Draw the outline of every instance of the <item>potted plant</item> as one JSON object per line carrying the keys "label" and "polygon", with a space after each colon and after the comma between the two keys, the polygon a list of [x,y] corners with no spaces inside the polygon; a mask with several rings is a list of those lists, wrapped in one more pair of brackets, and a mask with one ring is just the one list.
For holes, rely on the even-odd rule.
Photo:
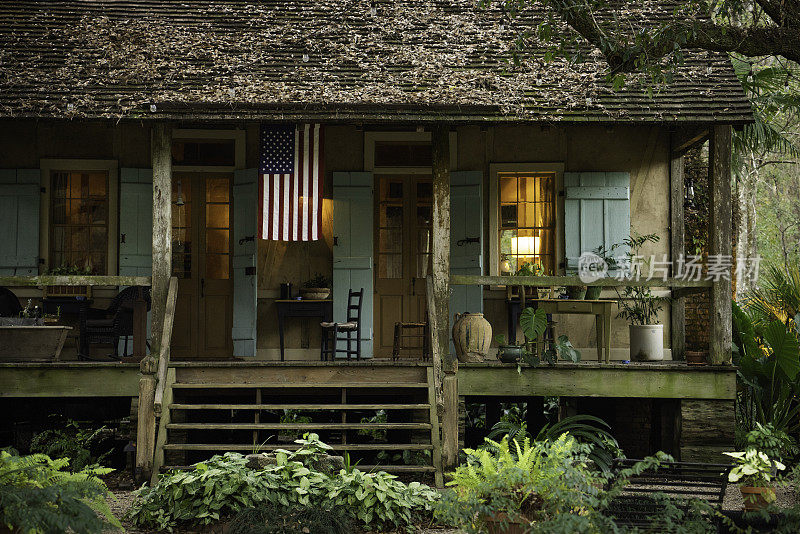
{"label": "potted plant", "polygon": [[771,484],[772,479],[776,477],[777,472],[785,469],[785,465],[776,460],[772,460],[767,454],[754,448],[749,448],[742,452],[728,452],[722,453],[735,459],[736,464],[729,473],[729,482],[738,483],[744,502],[744,509],[749,512],[762,510],[775,500],[776,496]]}
{"label": "potted plant", "polygon": [[331,292],[330,285],[330,279],[318,272],[315,276],[305,282],[300,290],[301,297],[305,300],[324,300],[330,297]]}
{"label": "potted plant", "polygon": [[[629,327],[630,335],[630,359],[641,361],[658,361],[663,360],[663,324],[657,323],[658,313],[663,307],[663,303],[668,299],[653,294],[650,288],[641,286],[625,286],[621,293],[617,288],[617,293],[620,299],[618,303],[620,310],[617,317],[626,319],[631,323]],[[633,235],[625,239],[623,243],[629,247],[625,268],[627,277],[639,276],[642,265],[636,262],[640,256],[640,249],[647,242],[656,242],[660,239],[654,233],[642,236]]]}
{"label": "potted plant", "polygon": [[[523,276],[538,277],[544,275],[544,269],[540,263],[524,262],[516,272],[516,276]],[[541,299],[550,298],[551,292],[551,287],[527,286],[529,287],[521,286],[526,293],[526,296],[530,296],[532,298],[537,298]]]}
{"label": "potted plant", "polygon": [[523,345],[511,344],[507,344],[505,335],[499,334],[501,335],[494,336],[498,346],[497,358],[504,363],[516,363],[521,359],[524,349]]}
{"label": "potted plant", "polygon": [[576,286],[567,286],[566,291],[567,295],[569,299],[577,300],[581,300],[585,299],[587,294],[588,286],[584,285],[578,285]]}
{"label": "potted plant", "polygon": [[[92,287],[83,285],[57,285],[53,286],[45,286],[43,290],[43,298],[64,297],[72,297],[91,298],[92,294]],[[83,268],[68,264],[63,264],[55,268],[49,270],[46,274],[54,276],[89,276],[94,274],[92,268],[88,265]]]}

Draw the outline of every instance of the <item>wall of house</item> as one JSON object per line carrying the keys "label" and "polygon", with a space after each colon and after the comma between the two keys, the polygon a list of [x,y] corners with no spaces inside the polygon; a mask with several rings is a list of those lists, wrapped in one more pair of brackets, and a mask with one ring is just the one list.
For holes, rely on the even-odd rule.
{"label": "wall of house", "polygon": [[[566,171],[628,171],[631,175],[631,228],[640,233],[658,233],[662,239],[645,250],[646,254],[664,254],[668,252],[669,190],[668,132],[664,129],[652,127],[552,126],[545,127],[520,125],[485,128],[477,126],[457,127],[457,158],[453,165],[454,170],[480,170],[488,177],[490,163],[564,162]],[[258,241],[258,357],[271,359],[279,357],[275,302],[281,282],[291,282],[296,288],[317,273],[332,275],[332,172],[364,170],[364,133],[362,129],[346,125],[328,125],[325,134],[325,179],[323,191],[323,239],[317,242],[297,243]],[[41,158],[117,159],[120,167],[150,167],[150,135],[147,123],[8,121],[0,129],[0,168],[38,168]],[[287,358],[317,358],[319,343],[315,319],[292,320],[286,325]],[[584,359],[594,359],[594,322],[591,317],[557,316],[557,333],[567,333],[574,345],[585,350]],[[506,333],[505,291],[487,290],[485,294],[485,312],[496,333]],[[625,321],[614,319],[612,331],[613,358],[627,359],[628,330]],[[247,124],[246,166],[250,168],[259,166],[258,123]],[[665,344],[669,343],[668,305],[660,315],[665,325]],[[484,179],[484,214],[489,210],[489,183]],[[484,239],[484,259],[489,259],[489,239]],[[239,123],[218,128],[243,127]],[[489,233],[487,216],[484,236]],[[614,296],[613,290],[603,296]]]}

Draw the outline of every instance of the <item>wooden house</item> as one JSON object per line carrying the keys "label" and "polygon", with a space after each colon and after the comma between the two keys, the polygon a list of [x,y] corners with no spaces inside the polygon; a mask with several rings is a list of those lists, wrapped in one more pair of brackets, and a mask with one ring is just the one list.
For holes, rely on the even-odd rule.
{"label": "wooden house", "polygon": [[[581,286],[571,267],[581,253],[618,242],[633,232],[661,236],[646,252],[676,260],[683,251],[683,152],[708,139],[711,149],[710,253],[731,255],[731,129],[751,121],[750,106],[725,55],[699,52],[689,55],[674,81],[649,95],[634,78],[623,90],[614,91],[604,76],[605,63],[590,49],[579,63],[545,58],[545,44],[532,42],[532,52],[513,60],[516,35],[543,19],[539,7],[512,18],[495,9],[480,9],[469,0],[376,2],[361,0],[216,1],[40,2],[27,0],[0,5],[0,286],[12,287],[21,300],[41,298],[43,285],[92,286],[93,307],[103,306],[124,286],[152,286],[152,306],[145,329],[141,301],[137,305],[135,353],[144,356],[146,335],[152,348],[142,363],[77,361],[68,340],[60,362],[0,363],[0,398],[138,398],[138,465],[143,474],[217,450],[249,450],[273,433],[317,429],[341,451],[430,451],[428,464],[395,468],[440,472],[458,459],[459,398],[539,398],[646,399],[659,418],[648,423],[656,445],[676,453],[693,448],[679,422],[693,401],[715,402],[722,421],[732,420],[736,373],[731,365],[731,290],[730,281],[641,281],[673,299],[661,313],[668,362],[657,364],[628,363],[627,323],[614,317],[610,329],[610,361],[600,361],[596,329],[608,327],[582,315],[555,314],[557,333],[565,333],[584,356],[580,363],[522,369],[497,362],[458,364],[449,344],[454,313],[482,311],[497,335],[508,330],[508,285]],[[259,240],[261,132],[273,125],[321,125],[320,233],[315,240]],[[299,286],[319,273],[332,280],[332,319],[343,322],[349,289],[364,289],[361,316],[361,360],[320,361],[320,318],[291,316],[292,304],[280,304],[280,284]],[[683,299],[694,291],[711,291],[711,365],[691,369],[683,363]],[[427,320],[431,358],[392,359],[395,323]],[[543,265],[545,278],[501,277],[530,259]],[[47,275],[64,265],[90,268],[91,276]],[[535,250],[512,249],[512,238],[536,237]],[[362,443],[358,431],[384,431],[380,443]],[[604,297],[615,298],[614,279],[600,279]],[[297,419],[302,410],[328,413],[327,419]],[[281,337],[277,312],[282,305],[290,311]],[[384,420],[364,418],[364,410],[385,410]],[[276,421],[269,411],[285,409],[287,416]],[[643,18],[656,21],[662,12],[655,8]]]}

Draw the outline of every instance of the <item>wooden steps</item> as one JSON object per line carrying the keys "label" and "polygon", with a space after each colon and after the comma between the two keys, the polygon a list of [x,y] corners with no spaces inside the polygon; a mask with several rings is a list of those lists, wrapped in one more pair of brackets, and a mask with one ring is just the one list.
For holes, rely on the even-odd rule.
{"label": "wooden steps", "polygon": [[307,432],[314,432],[338,454],[348,452],[351,462],[363,471],[382,470],[393,473],[434,474],[436,484],[442,486],[440,435],[432,368],[405,367],[396,372],[389,367],[341,369],[330,365],[321,369],[300,367],[256,366],[247,369],[240,365],[232,368],[180,368],[173,372],[164,399],[162,416],[159,421],[155,463],[156,472],[182,468],[224,452],[248,453],[299,449],[299,444],[277,442],[293,440]]}
{"label": "wooden steps", "polygon": [[432,426],[428,423],[315,423],[310,423],[170,423],[166,425],[168,430],[305,430],[311,432],[321,430],[430,430]]}
{"label": "wooden steps", "polygon": [[430,409],[430,404],[424,403],[417,403],[415,404],[173,404],[169,407],[174,410],[281,410],[286,409],[302,411],[310,411],[331,410],[335,411],[344,410],[413,410]]}
{"label": "wooden steps", "polygon": [[[274,451],[278,449],[287,450],[296,450],[300,448],[300,445],[294,444],[274,444],[266,445],[238,444],[165,444],[164,450],[193,450],[223,452],[239,452],[244,451],[251,453],[255,451],[260,452]],[[355,443],[353,444],[332,444],[330,445],[334,451],[369,451],[378,450],[382,451],[395,450],[411,450],[416,451],[429,450],[433,450],[433,445],[429,444],[393,444],[377,443],[371,444]]]}
{"label": "wooden steps", "polygon": [[326,388],[333,389],[349,388],[364,389],[406,389],[417,388],[424,389],[429,387],[427,383],[404,382],[396,383],[377,383],[371,384],[367,382],[341,383],[319,383],[297,382],[287,383],[283,382],[261,383],[193,383],[176,383],[172,386],[177,389],[200,389],[204,390],[221,389],[251,389],[255,388],[264,389],[289,388],[296,389],[302,389],[311,388],[322,389]]}

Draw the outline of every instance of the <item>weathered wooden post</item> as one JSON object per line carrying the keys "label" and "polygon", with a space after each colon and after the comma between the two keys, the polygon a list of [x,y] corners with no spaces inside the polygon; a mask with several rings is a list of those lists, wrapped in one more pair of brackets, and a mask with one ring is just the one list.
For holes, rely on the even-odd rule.
{"label": "weathered wooden post", "polygon": [[[728,125],[719,125],[712,128],[710,139],[709,183],[711,190],[711,214],[709,226],[710,240],[709,256],[717,256],[732,261],[732,211],[731,188],[731,160],[732,128]],[[732,338],[732,290],[731,277],[722,277],[713,283],[711,290],[710,330],[710,363],[715,365],[728,364],[731,360]]]}
{"label": "weathered wooden post", "polygon": [[153,224],[151,313],[152,321],[152,347],[151,354],[140,362],[141,375],[139,386],[136,467],[136,477],[138,482],[150,480],[152,473],[156,433],[156,416],[154,410],[157,362],[162,334],[171,267],[171,129],[168,124],[158,123],[152,127],[151,160],[153,171]]}
{"label": "weathered wooden post", "polygon": [[[678,260],[685,252],[684,199],[685,160],[682,154],[672,153],[670,168],[670,255],[673,267],[672,276],[677,278],[683,274],[678,271]],[[670,306],[671,312],[671,347],[673,360],[685,360],[685,297],[676,297],[673,293],[673,299]],[[675,144],[673,139],[673,149]]]}
{"label": "weathered wooden post", "polygon": [[432,221],[432,266],[431,287],[432,295],[428,295],[428,301],[433,303],[433,309],[428,311],[431,323],[432,341],[431,346],[435,371],[443,373],[441,397],[442,407],[442,463],[445,468],[450,468],[456,463],[458,456],[458,413],[457,362],[454,356],[450,354],[449,347],[450,334],[449,328],[450,234],[450,163],[449,130],[445,125],[436,125],[432,131],[433,216]]}

